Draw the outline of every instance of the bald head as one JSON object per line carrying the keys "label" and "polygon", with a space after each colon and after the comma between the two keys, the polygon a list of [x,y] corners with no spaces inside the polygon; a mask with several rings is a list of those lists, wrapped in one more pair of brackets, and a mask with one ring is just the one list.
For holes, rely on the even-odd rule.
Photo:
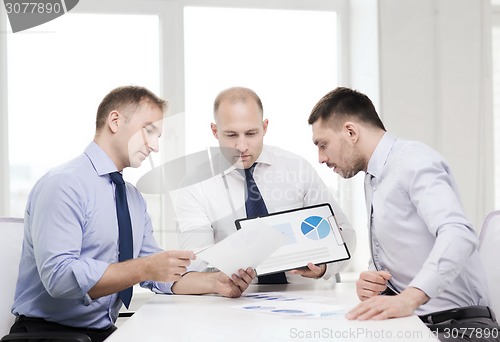
{"label": "bald head", "polygon": [[241,103],[246,104],[253,101],[257,104],[260,111],[261,115],[263,115],[263,106],[261,101],[258,95],[252,90],[248,88],[242,87],[234,87],[223,90],[219,93],[216,98],[214,102],[214,119],[217,120],[218,111],[220,106],[222,102],[227,102],[231,104]]}

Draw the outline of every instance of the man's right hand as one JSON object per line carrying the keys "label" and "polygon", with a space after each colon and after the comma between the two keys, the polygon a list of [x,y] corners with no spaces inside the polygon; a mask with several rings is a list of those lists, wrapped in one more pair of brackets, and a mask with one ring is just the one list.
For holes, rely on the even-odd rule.
{"label": "man's right hand", "polygon": [[252,268],[247,268],[246,270],[240,269],[238,275],[233,274],[231,278],[227,277],[223,272],[219,272],[215,280],[214,288],[215,290],[214,292],[222,296],[227,297],[233,298],[240,297],[242,293],[246,290],[252,281],[256,276],[255,270]]}
{"label": "man's right hand", "polygon": [[379,295],[382,291],[386,290],[388,281],[392,276],[389,272],[385,271],[365,271],[360,274],[359,278],[356,282],[356,290],[359,300],[363,301],[374,296]]}
{"label": "man's right hand", "polygon": [[147,263],[148,277],[145,278],[147,279],[160,282],[173,282],[179,280],[183,274],[187,271],[187,267],[196,257],[193,251],[188,251],[174,250],[172,251],[164,251],[146,257]]}

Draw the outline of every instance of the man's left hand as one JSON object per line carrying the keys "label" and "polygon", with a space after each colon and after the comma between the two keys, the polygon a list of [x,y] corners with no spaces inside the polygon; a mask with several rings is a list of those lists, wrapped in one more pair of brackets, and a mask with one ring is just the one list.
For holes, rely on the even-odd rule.
{"label": "man's left hand", "polygon": [[396,296],[377,295],[367,299],[359,304],[349,312],[346,314],[346,318],[352,320],[381,320],[390,318],[403,317],[412,315],[415,309],[426,302],[429,298],[424,292],[416,288],[408,288]]}
{"label": "man's left hand", "polygon": [[294,274],[298,274],[304,277],[311,278],[321,278],[324,274],[326,271],[326,264],[321,264],[318,266],[312,263],[308,263],[306,267],[298,268],[300,269],[291,270],[290,273]]}

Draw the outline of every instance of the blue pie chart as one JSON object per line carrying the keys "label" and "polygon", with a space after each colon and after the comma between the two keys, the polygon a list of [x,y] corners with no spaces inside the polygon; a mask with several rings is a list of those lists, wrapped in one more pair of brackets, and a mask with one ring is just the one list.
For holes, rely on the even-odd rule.
{"label": "blue pie chart", "polygon": [[318,216],[310,216],[303,221],[301,225],[301,230],[304,235],[310,239],[315,240],[323,239],[327,237],[331,230],[329,222],[323,218]]}

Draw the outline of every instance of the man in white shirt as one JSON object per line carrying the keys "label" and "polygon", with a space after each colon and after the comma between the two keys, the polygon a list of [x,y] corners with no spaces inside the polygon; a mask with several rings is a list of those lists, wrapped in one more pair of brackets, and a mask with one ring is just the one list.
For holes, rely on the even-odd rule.
{"label": "man in white shirt", "polygon": [[[180,247],[195,250],[200,250],[214,244],[236,231],[235,220],[246,217],[245,202],[245,176],[243,171],[252,168],[254,178],[269,213],[327,202],[331,205],[344,238],[352,255],[355,249],[355,233],[346,217],[331,194],[312,167],[305,159],[282,149],[264,145],[263,139],[268,127],[268,120],[263,118],[263,109],[261,101],[255,92],[246,88],[237,87],[224,90],[216,98],[214,105],[214,115],[215,123],[211,123],[211,129],[221,148],[229,148],[235,151],[231,157],[236,164],[227,171],[208,180],[187,187],[178,193],[175,203],[176,214],[178,222]],[[172,286],[172,291],[177,294],[193,294],[214,293],[229,297],[239,297],[255,276],[255,272],[249,269],[238,275],[249,281],[243,286],[238,286],[221,272],[204,272],[206,265],[197,261],[189,268],[199,272],[188,272]],[[348,262],[340,262],[327,265],[316,265],[309,263],[308,267],[290,271],[308,278],[322,278],[327,279],[344,268]],[[234,275],[233,280],[240,280]]]}
{"label": "man in white shirt", "polygon": [[[466,324],[474,326],[476,330],[487,325],[497,325],[494,316],[487,306],[488,302],[485,275],[477,250],[478,240],[477,235],[464,214],[456,183],[447,164],[441,155],[422,143],[400,139],[387,132],[372,103],[366,95],[350,89],[340,87],[325,95],[315,106],[308,120],[312,127],[314,144],[318,147],[319,160],[344,178],[352,177],[361,171],[366,172],[365,187],[372,252],[369,271],[362,272],[357,283],[357,294],[362,302],[347,314],[348,319],[384,319],[418,314],[427,324]],[[444,332],[438,330],[440,338],[445,339]]]}

